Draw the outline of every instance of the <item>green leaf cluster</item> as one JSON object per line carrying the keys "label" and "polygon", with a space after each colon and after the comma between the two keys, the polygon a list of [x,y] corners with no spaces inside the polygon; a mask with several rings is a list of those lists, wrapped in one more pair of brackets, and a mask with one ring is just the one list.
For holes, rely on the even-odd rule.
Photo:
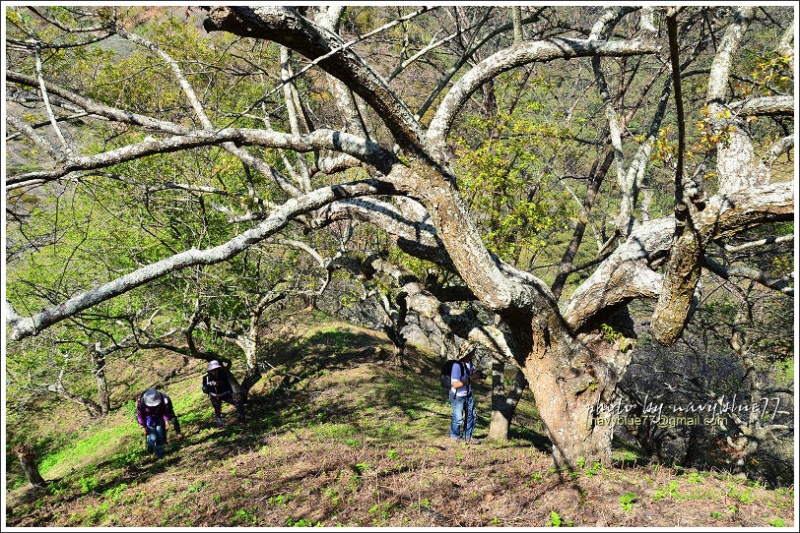
{"label": "green leaf cluster", "polygon": [[470,125],[482,140],[475,145],[470,145],[463,139],[458,143],[456,168],[459,186],[477,222],[488,249],[508,261],[515,262],[521,258],[524,252],[530,253],[546,245],[545,233],[554,230],[565,229],[569,214],[567,205],[554,187],[555,180],[540,156],[539,144],[547,142],[556,143],[570,134],[567,130],[528,116],[529,111],[542,111],[539,102],[531,102],[526,109],[510,114],[500,112],[488,119],[472,116]]}

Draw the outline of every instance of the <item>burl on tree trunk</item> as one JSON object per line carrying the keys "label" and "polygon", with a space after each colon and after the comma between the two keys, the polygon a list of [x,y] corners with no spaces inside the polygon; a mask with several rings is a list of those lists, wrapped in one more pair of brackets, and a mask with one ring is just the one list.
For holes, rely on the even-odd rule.
{"label": "burl on tree trunk", "polygon": [[31,446],[27,444],[21,444],[14,447],[12,451],[18,458],[25,474],[30,484],[35,487],[40,488],[45,487],[47,484],[39,472],[36,462],[35,455]]}

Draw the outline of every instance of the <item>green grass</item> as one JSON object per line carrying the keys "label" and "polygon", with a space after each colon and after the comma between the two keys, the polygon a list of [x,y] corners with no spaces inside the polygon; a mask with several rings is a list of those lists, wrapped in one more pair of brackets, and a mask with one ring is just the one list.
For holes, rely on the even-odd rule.
{"label": "green grass", "polygon": [[[166,460],[156,461],[143,453],[143,439],[128,401],[105,421],[80,420],[59,439],[40,432],[32,436],[45,442],[41,472],[52,481],[48,493],[28,503],[16,502],[6,513],[10,524],[85,527],[139,526],[200,527],[232,525],[240,527],[379,526],[564,526],[606,523],[623,526],[642,519],[644,509],[661,525],[669,525],[669,510],[691,503],[706,506],[699,524],[730,525],[742,515],[738,510],[760,508],[761,526],[791,522],[792,488],[772,491],[733,477],[638,464],[639,457],[621,467],[584,461],[582,469],[566,473],[552,467],[533,404],[523,398],[508,442],[453,449],[446,437],[451,407],[436,383],[437,356],[412,348],[406,371],[372,356],[385,340],[360,330],[327,326],[319,332],[311,328],[275,356],[274,367],[251,392],[248,428],[214,429],[209,402],[199,389],[202,364],[163,387],[173,399],[186,439],[168,449]],[[478,392],[478,437],[488,431],[490,398],[487,390]],[[465,519],[458,505],[463,497],[475,511]],[[282,373],[297,375],[304,369],[303,379],[283,383]],[[507,513],[510,507],[518,508],[521,519]],[[334,360],[327,356],[341,349]]]}
{"label": "green grass", "polygon": [[136,421],[128,421],[113,425],[96,424],[87,428],[82,436],[78,436],[66,443],[61,449],[45,456],[39,466],[40,472],[44,477],[60,476],[65,470],[79,468],[87,464],[99,462],[108,457],[112,457],[129,452],[142,433]]}
{"label": "green grass", "polygon": [[657,502],[662,499],[667,498],[677,499],[681,497],[681,495],[678,489],[678,482],[675,480],[669,482],[669,485],[665,488],[657,490],[654,494],[653,498],[653,502]]}

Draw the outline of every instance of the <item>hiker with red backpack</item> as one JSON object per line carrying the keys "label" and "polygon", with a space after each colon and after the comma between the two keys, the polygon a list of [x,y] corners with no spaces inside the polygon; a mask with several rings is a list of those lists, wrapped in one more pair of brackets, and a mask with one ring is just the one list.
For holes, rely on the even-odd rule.
{"label": "hiker with red backpack", "polygon": [[[480,444],[473,437],[476,421],[476,411],[471,382],[483,380],[484,376],[482,372],[475,370],[472,360],[477,348],[475,344],[466,341],[460,348],[458,358],[452,365],[450,373],[450,382],[449,397],[452,408],[452,414],[450,436],[454,443],[464,442],[470,444]],[[463,423],[463,442],[461,435],[461,427]]]}
{"label": "hiker with red backpack", "polygon": [[237,413],[239,424],[243,425],[246,423],[245,418],[244,406],[241,401],[234,392],[222,365],[217,360],[211,360],[208,366],[208,373],[203,377],[202,389],[204,393],[208,394],[213,408],[214,408],[216,423],[218,428],[224,428],[224,421],[221,412],[222,402],[224,401],[235,406]]}
{"label": "hiker with red backpack", "polygon": [[167,430],[171,422],[179,440],[183,437],[171,399],[166,395],[152,388],[142,394],[137,403],[137,420],[146,437],[147,453],[155,453],[159,460],[165,455],[164,446],[167,441]]}

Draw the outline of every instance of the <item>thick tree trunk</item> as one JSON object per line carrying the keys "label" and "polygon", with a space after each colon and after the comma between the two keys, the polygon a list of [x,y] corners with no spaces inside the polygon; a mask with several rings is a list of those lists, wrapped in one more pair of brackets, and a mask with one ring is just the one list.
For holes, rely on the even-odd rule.
{"label": "thick tree trunk", "polygon": [[610,428],[598,426],[593,423],[590,409],[597,404],[598,395],[589,389],[590,385],[583,375],[574,376],[572,384],[561,378],[540,372],[539,377],[532,385],[540,414],[546,426],[548,435],[553,445],[553,459],[557,466],[575,467],[581,460],[609,462],[611,457],[611,435]]}
{"label": "thick tree trunk", "polygon": [[256,383],[261,380],[262,375],[258,366],[256,352],[258,347],[258,343],[248,343],[248,349],[245,350],[246,370],[240,385],[230,372],[228,372],[230,381],[234,390],[244,403],[248,402],[249,392]]}
{"label": "thick tree trunk", "polygon": [[38,488],[45,487],[47,484],[41,475],[36,464],[36,460],[35,455],[31,446],[26,444],[22,444],[15,447],[13,451],[18,457],[26,477],[31,485]]}
{"label": "thick tree trunk", "polygon": [[489,439],[494,441],[503,442],[507,441],[511,422],[511,415],[498,410],[493,409],[491,415],[489,431],[487,437]]}
{"label": "thick tree trunk", "polygon": [[527,382],[522,371],[518,371],[511,389],[506,392],[504,384],[505,364],[500,361],[495,361],[492,366],[492,411],[488,439],[503,442],[508,440],[510,427],[518,403],[527,386]]}
{"label": "thick tree trunk", "polygon": [[556,466],[574,468],[582,460],[589,464],[597,460],[607,465],[611,459],[612,425],[598,425],[595,410],[614,389],[618,380],[601,362],[586,365],[581,368],[565,368],[559,371],[541,360],[526,368],[526,372],[536,403],[540,415],[547,429],[547,433],[553,445],[553,458]]}
{"label": "thick tree trunk", "polygon": [[258,362],[259,350],[261,346],[261,338],[259,324],[263,312],[271,305],[285,298],[285,294],[281,293],[275,294],[269,293],[262,297],[250,314],[250,326],[241,337],[236,340],[236,344],[242,349],[245,357],[245,374],[240,385],[235,379],[231,380],[232,386],[242,402],[247,402],[250,390],[262,377]]}
{"label": "thick tree trunk", "polygon": [[[543,310],[534,316],[527,330],[530,347],[522,367],[553,448],[553,458],[557,467],[575,468],[581,460],[590,464],[596,461],[607,464],[611,461],[613,426],[597,422],[609,418],[600,407],[612,404],[616,386],[630,361],[630,353],[624,353],[601,339],[599,335],[583,337],[582,341],[570,334],[557,314]],[[512,330],[516,338],[521,341],[526,327],[518,322]]]}

